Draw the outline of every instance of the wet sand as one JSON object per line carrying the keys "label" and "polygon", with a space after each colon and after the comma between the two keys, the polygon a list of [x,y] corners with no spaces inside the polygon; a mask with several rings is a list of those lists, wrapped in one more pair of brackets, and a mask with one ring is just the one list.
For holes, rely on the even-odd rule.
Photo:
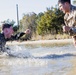
{"label": "wet sand", "polygon": [[50,44],[59,43],[57,44],[66,43],[64,44],[68,43],[72,43],[72,39],[62,39],[60,40],[43,40],[31,41],[22,41],[24,42],[14,41],[8,42],[5,44],[10,45],[14,45],[27,44]]}

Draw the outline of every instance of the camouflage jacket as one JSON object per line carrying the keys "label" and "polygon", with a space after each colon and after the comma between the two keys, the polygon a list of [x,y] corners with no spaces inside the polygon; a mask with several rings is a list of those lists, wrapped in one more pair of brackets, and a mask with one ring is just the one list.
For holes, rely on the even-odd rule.
{"label": "camouflage jacket", "polygon": [[10,41],[17,40],[26,33],[20,32],[19,34],[18,32],[15,36],[11,36],[11,38],[9,39],[5,39],[4,34],[2,33],[0,33],[0,53],[1,51],[4,52],[6,50],[5,47],[6,42],[12,40]]}
{"label": "camouflage jacket", "polygon": [[70,14],[68,14],[66,13],[64,17],[64,21],[66,25],[67,26],[72,27],[76,27],[76,7],[71,5],[71,7]]}

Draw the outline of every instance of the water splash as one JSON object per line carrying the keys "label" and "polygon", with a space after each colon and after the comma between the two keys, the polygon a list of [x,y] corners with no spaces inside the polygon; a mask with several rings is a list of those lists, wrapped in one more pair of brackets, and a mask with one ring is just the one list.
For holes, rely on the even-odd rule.
{"label": "water splash", "polygon": [[46,58],[48,59],[51,58],[59,58],[69,56],[76,56],[76,51],[74,47],[72,46],[74,45],[68,45],[60,47],[42,47],[42,46],[34,48],[28,48],[24,46],[20,46],[16,45],[14,46],[10,46],[10,48],[9,46],[10,50],[7,50],[7,54],[5,54],[3,55],[7,55],[8,53],[8,55],[12,57],[23,58],[36,58],[34,59],[40,58],[38,59],[42,58],[40,59],[44,58],[42,59]]}
{"label": "water splash", "polygon": [[[36,75],[34,74],[39,75],[66,75],[68,71],[69,73],[70,71],[70,70],[72,67],[71,60],[75,59],[76,57],[73,55],[76,54],[76,49],[71,45],[69,45],[61,47],[42,47],[42,46],[35,48],[28,48],[24,46],[20,46],[16,45],[17,46],[10,46],[10,49],[12,50],[8,50],[8,52],[10,55],[14,55],[11,57],[9,56],[5,58],[0,58],[0,68],[1,66],[0,70],[0,74],[3,75],[4,75],[9,72],[10,72],[10,74],[14,75],[16,74],[23,75],[21,74],[26,75],[24,74],[29,75]],[[9,75],[8,73],[7,75]],[[14,56],[16,57],[13,57]]]}
{"label": "water splash", "polygon": [[32,56],[28,50],[25,48],[17,45],[9,48],[11,49],[9,50],[7,50],[8,55],[13,57],[24,58],[32,57]]}

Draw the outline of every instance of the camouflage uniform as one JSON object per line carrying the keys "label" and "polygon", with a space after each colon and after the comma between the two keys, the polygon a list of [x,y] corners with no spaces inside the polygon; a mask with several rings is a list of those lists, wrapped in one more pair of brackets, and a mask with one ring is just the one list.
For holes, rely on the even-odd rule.
{"label": "camouflage uniform", "polygon": [[71,5],[71,9],[70,14],[68,14],[66,13],[64,17],[64,21],[66,25],[67,26],[72,27],[76,27],[76,7]]}
{"label": "camouflage uniform", "polygon": [[[76,7],[71,5],[71,10],[70,10],[70,14],[67,14],[67,12],[64,17],[64,22],[65,22],[66,26],[72,27],[71,28],[74,28],[72,30],[73,30],[70,34],[72,37],[74,41],[74,45],[76,45]],[[71,29],[70,29],[71,30]],[[74,32],[73,31],[74,31]],[[73,35],[74,34],[74,35]]]}
{"label": "camouflage uniform", "polygon": [[18,32],[15,36],[11,36],[11,38],[9,39],[5,39],[4,34],[2,33],[0,33],[0,52],[5,52],[6,50],[5,46],[6,42],[11,40],[14,41],[12,40],[17,40],[26,33],[20,32],[19,34]]}

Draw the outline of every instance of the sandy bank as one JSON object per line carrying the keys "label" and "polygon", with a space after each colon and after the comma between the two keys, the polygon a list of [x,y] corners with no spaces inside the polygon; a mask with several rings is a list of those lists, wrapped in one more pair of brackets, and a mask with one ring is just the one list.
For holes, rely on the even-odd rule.
{"label": "sandy bank", "polygon": [[18,44],[16,45],[25,44],[48,44],[61,43],[72,43],[72,39],[63,39],[59,40],[44,40],[32,41],[26,41],[20,42],[14,41],[5,43],[8,45],[14,45]]}

